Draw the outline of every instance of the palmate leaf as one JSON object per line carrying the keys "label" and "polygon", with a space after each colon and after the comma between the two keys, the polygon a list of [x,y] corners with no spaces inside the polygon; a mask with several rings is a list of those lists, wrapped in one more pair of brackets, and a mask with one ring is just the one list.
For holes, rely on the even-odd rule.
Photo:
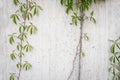
{"label": "palmate leaf", "polygon": [[28,33],[28,30],[31,36],[32,34],[37,32],[37,27],[31,23],[30,24],[30,25],[26,28]]}
{"label": "palmate leaf", "polygon": [[15,80],[14,77],[14,75],[12,73],[9,78],[9,80]]}
{"label": "palmate leaf", "polygon": [[27,42],[28,43],[24,46],[24,50],[27,52],[31,51],[33,49],[32,45],[31,45]]}
{"label": "palmate leaf", "polygon": [[27,71],[31,69],[32,67],[32,65],[30,63],[26,62],[23,64],[23,69],[25,69]]}
{"label": "palmate leaf", "polygon": [[11,53],[10,56],[11,59],[14,60],[16,59],[16,57],[14,53]]}
{"label": "palmate leaf", "polygon": [[21,20],[19,18],[18,15],[14,14],[13,13],[10,17],[15,25],[16,24],[18,23],[16,22]]}

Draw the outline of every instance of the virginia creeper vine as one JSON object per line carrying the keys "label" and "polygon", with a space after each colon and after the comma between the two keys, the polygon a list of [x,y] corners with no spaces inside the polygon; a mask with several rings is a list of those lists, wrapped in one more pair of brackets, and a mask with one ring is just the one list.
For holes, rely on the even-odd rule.
{"label": "virginia creeper vine", "polygon": [[[83,36],[83,24],[86,19],[87,19],[94,22],[95,24],[96,22],[96,21],[94,17],[93,18],[94,12],[93,10],[90,14],[90,16],[86,16],[85,13],[85,11],[88,11],[90,7],[93,3],[97,3],[95,2],[100,0],[60,0],[62,5],[64,5],[66,7],[66,11],[67,15],[70,11],[73,13],[72,18],[72,24],[77,26],[79,22],[80,24],[80,28],[79,26],[80,32],[79,42],[76,48],[76,53],[74,58],[73,61],[72,69],[69,76],[68,76],[67,80],[71,80],[70,79],[74,71],[75,65],[74,67],[77,56],[79,57],[79,67],[78,76],[78,80],[80,80],[80,77],[81,73],[80,75],[81,71],[81,54],[83,54],[82,48],[83,48],[82,44]],[[85,34],[86,39],[88,40],[89,39],[87,35]],[[101,0],[104,1],[106,0]]]}
{"label": "virginia creeper vine", "polygon": [[8,36],[10,36],[9,41],[12,46],[14,44],[16,47],[12,52],[10,55],[10,57],[13,61],[15,60],[19,62],[17,64],[16,62],[16,67],[18,71],[19,72],[11,73],[10,74],[9,80],[21,80],[21,73],[23,68],[26,71],[30,70],[32,67],[32,66],[28,61],[24,61],[23,56],[25,56],[25,53],[29,52],[33,48],[28,41],[28,37],[29,33],[31,35],[37,31],[37,27],[31,22],[29,21],[36,15],[38,15],[40,9],[41,11],[42,9],[42,7],[36,4],[36,2],[32,0],[25,0],[25,2],[21,2],[20,0],[13,0],[14,5],[17,7],[18,7],[18,8],[15,13],[10,16],[10,17],[12,20],[14,24],[16,24],[17,27],[18,25],[18,32],[13,33],[10,35]]}
{"label": "virginia creeper vine", "polygon": [[111,64],[110,69],[109,67],[109,72],[113,73],[112,74],[112,80],[120,80],[120,37],[115,40],[109,40],[113,43],[112,44],[110,48],[111,55],[109,59],[109,60]]}

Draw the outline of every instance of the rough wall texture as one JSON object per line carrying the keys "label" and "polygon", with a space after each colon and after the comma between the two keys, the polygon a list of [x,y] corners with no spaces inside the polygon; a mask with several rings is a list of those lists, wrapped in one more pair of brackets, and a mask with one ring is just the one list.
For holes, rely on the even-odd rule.
{"label": "rough wall texture", "polygon": [[[44,10],[39,14],[39,17],[34,17],[33,21],[38,27],[38,33],[30,38],[29,40],[35,49],[25,58],[25,60],[29,60],[33,66],[32,70],[28,72],[23,72],[22,74],[23,80],[66,80],[72,68],[72,63],[75,53],[76,47],[78,43],[79,35],[79,27],[77,27],[70,25],[71,20],[70,16],[67,16],[65,12],[65,8],[60,5],[59,0],[37,0],[39,4],[43,7]],[[98,3],[90,8],[93,8],[90,10],[95,10],[95,17],[97,21],[97,24],[93,24],[93,23],[88,21],[84,23],[84,33],[88,33],[89,38],[91,39],[88,41],[84,41],[83,44],[83,49],[85,52],[85,57],[83,57],[81,63],[82,67],[81,72],[81,80],[111,80],[109,72],[108,73],[109,62],[108,57],[109,59],[109,48],[110,44],[108,40],[117,38],[120,34],[120,24],[119,26],[120,18],[120,1],[118,0],[109,0],[105,3]],[[16,27],[12,22],[9,17],[11,13],[15,12],[15,6],[13,6],[12,1],[13,0],[0,0],[0,80],[8,80],[8,76],[10,72],[16,71],[17,70],[13,67],[15,66],[15,62],[11,61],[9,57],[9,55],[11,51],[14,47],[10,46],[8,42],[8,35],[12,32],[14,32]],[[76,63],[76,68],[73,75],[71,80],[77,80],[77,69],[78,65]]]}

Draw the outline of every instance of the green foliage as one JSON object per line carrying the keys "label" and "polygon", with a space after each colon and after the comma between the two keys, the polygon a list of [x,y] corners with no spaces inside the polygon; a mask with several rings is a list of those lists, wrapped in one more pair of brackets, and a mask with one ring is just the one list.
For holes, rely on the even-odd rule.
{"label": "green foliage", "polygon": [[9,80],[15,80],[14,76],[14,72],[13,74],[10,74]]}
{"label": "green foliage", "polygon": [[26,0],[26,2],[23,2],[19,0],[13,0],[14,5],[19,8],[15,11],[15,13],[10,16],[10,17],[15,25],[19,27],[17,27],[18,29],[19,30],[15,33],[12,33],[9,38],[9,43],[14,46],[14,45],[16,46],[15,51],[14,49],[10,55],[11,60],[15,61],[14,60],[18,61],[18,63],[16,65],[17,70],[18,68],[18,74],[13,74],[10,75],[9,80],[16,80],[14,79],[20,80],[21,75],[20,75],[22,70],[20,69],[25,69],[25,71],[27,71],[31,69],[32,67],[33,66],[29,63],[27,62],[29,61],[25,61],[25,63],[23,63],[24,59],[24,57],[23,56],[33,48],[32,45],[31,46],[27,39],[29,34],[30,35],[31,35],[37,32],[37,27],[31,22],[29,21],[36,15],[38,15],[39,11],[42,10],[43,10],[41,6],[40,5],[36,5],[38,4],[34,1],[32,0]]}
{"label": "green foliage", "polygon": [[14,39],[12,35],[9,39],[10,44],[13,44],[14,43]]}
{"label": "green foliage", "polygon": [[19,0],[13,0],[14,5],[16,5],[17,6],[19,2]]}
{"label": "green foliage", "polygon": [[[73,0],[60,0],[61,4],[66,7],[66,12],[68,15],[70,11],[73,12],[72,19],[72,23],[73,25],[77,25],[78,23],[78,22],[82,21],[81,18],[81,17],[78,13],[80,12],[81,15],[81,11],[88,11],[91,5],[95,3],[97,2],[95,1],[103,1],[103,2],[106,0],[75,0],[77,1]],[[82,19],[86,20],[84,19],[91,19],[89,20],[95,23],[96,23],[96,21],[94,17],[93,18],[94,12],[93,10],[92,12],[91,12],[89,17],[84,15],[86,14],[85,13],[81,16],[85,17]]]}
{"label": "green foliage", "polygon": [[10,55],[10,58],[13,60],[17,59],[16,58],[14,50],[13,51]]}
{"label": "green foliage", "polygon": [[10,18],[13,20],[14,24],[17,24],[17,20],[20,20],[18,16],[19,15],[13,14],[12,14]]}
{"label": "green foliage", "polygon": [[119,45],[120,41],[120,38],[119,38],[115,40],[109,40],[113,43],[112,44],[110,48],[111,55],[109,59],[109,60],[111,64],[110,68],[109,69],[109,73],[110,71],[113,75],[113,76],[112,80],[120,80],[120,43]]}
{"label": "green foliage", "polygon": [[23,64],[23,66],[24,70],[28,71],[29,70],[33,67],[32,66],[30,63],[26,62]]}
{"label": "green foliage", "polygon": [[72,9],[73,12],[74,8],[75,7],[80,10],[88,10],[91,4],[96,2],[96,0],[77,0],[79,1],[71,0],[61,0],[61,4],[66,6],[66,11],[67,15]]}
{"label": "green foliage", "polygon": [[33,47],[27,42],[27,43],[24,47],[24,49],[26,52],[31,51]]}
{"label": "green foliage", "polygon": [[86,33],[84,33],[83,38],[84,40],[88,41],[89,39],[88,34]]}
{"label": "green foliage", "polygon": [[16,66],[18,69],[23,66],[22,65],[21,63],[17,63]]}
{"label": "green foliage", "polygon": [[[96,21],[94,17],[93,18],[94,12],[93,10],[88,17],[85,13],[85,12],[89,10],[90,6],[95,3],[97,2],[95,1],[106,1],[104,0],[60,0],[61,4],[62,5],[66,7],[66,14],[69,14],[71,11],[73,13],[71,17],[72,19],[72,23],[70,24],[77,26],[79,23],[80,29],[79,27],[80,31],[80,35],[79,42],[77,47],[76,48],[77,52],[76,50],[76,54],[73,61],[73,67],[71,72],[67,79],[68,80],[70,80],[72,73],[73,73],[75,61],[79,51],[80,54],[79,55],[79,59],[80,61],[82,54],[84,57],[84,52],[82,50],[82,39],[86,40],[87,42],[89,39],[89,38],[86,32],[86,34],[83,34],[83,23],[86,19],[91,21],[96,24]],[[78,74],[80,74],[80,69],[81,69],[79,65],[79,69]],[[78,80],[80,80],[80,75],[78,75]],[[79,46],[80,46],[80,49],[78,49],[78,45]],[[79,64],[80,66],[80,63]]]}

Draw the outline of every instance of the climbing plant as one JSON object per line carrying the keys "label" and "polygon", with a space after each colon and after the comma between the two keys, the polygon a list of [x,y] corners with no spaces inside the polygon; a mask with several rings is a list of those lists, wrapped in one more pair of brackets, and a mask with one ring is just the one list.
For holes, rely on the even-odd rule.
{"label": "climbing plant", "polygon": [[31,65],[28,61],[24,61],[24,58],[25,54],[29,52],[33,48],[31,44],[29,43],[28,38],[32,35],[37,31],[37,27],[31,22],[31,19],[35,16],[39,14],[39,10],[42,10],[42,7],[39,5],[33,0],[23,0],[25,1],[17,0],[13,0],[14,5],[18,8],[10,17],[15,25],[16,25],[18,30],[9,35],[9,43],[14,46],[16,46],[16,48],[12,50],[11,54],[10,55],[11,60],[15,62],[13,63],[16,63],[17,72],[10,73],[10,75],[9,80],[22,80],[21,78],[21,74],[22,70],[28,71],[29,70],[32,68],[32,63]]}
{"label": "climbing plant", "polygon": [[79,57],[79,69],[78,76],[78,80],[80,80],[81,64],[80,65],[81,61],[81,56],[84,52],[82,50],[82,44],[83,46],[82,41],[85,37],[85,40],[89,40],[89,38],[86,33],[84,35],[83,30],[83,26],[85,25],[83,25],[86,20],[89,20],[95,23],[96,23],[96,21],[94,17],[93,18],[94,12],[95,11],[91,11],[89,16],[86,15],[85,12],[88,11],[91,5],[96,3],[98,1],[106,1],[104,0],[60,0],[61,4],[66,7],[66,13],[69,14],[70,12],[74,14],[71,15],[72,21],[72,25],[74,25],[78,26],[78,24],[80,24],[80,28],[79,26],[80,31],[79,42],[76,48],[76,52],[73,62],[73,66],[69,76],[68,76],[67,80],[71,80],[70,79],[73,73],[75,66],[74,67],[77,56]]}
{"label": "climbing plant", "polygon": [[109,67],[109,72],[113,73],[112,74],[112,80],[120,80],[120,37],[115,40],[110,40],[112,44],[111,45],[110,49],[111,55],[109,59],[109,60],[111,64],[110,69]]}

